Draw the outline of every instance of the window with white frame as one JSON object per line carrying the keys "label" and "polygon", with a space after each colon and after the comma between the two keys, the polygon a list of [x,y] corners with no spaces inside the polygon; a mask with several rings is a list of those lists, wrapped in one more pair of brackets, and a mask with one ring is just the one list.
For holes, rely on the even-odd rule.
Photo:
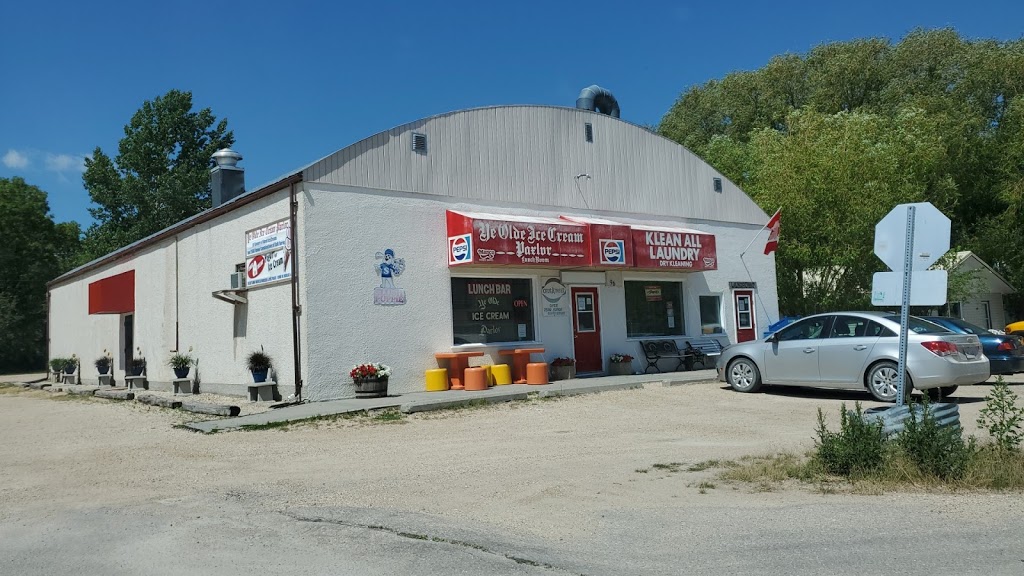
{"label": "window with white frame", "polygon": [[681,282],[645,281],[624,281],[627,328],[627,336],[633,338],[683,335],[684,319],[682,301],[683,290]]}
{"label": "window with white frame", "polygon": [[721,318],[721,297],[718,295],[701,295],[699,298],[699,303],[701,326],[701,334],[719,334],[724,333],[724,329]]}

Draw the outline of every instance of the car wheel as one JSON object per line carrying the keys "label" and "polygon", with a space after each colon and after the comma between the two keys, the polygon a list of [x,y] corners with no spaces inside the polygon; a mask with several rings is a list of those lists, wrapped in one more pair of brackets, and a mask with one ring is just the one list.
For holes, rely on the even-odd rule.
{"label": "car wheel", "polygon": [[958,386],[954,385],[955,386],[950,386],[928,389],[927,394],[930,400],[936,402],[949,397],[957,390]]}
{"label": "car wheel", "polygon": [[757,391],[761,385],[761,381],[759,372],[756,366],[751,360],[744,358],[738,358],[730,363],[727,369],[727,379],[729,384],[735,391],[748,393]]}
{"label": "car wheel", "polygon": [[[867,388],[874,398],[882,402],[895,402],[898,394],[898,364],[891,361],[884,361],[876,364],[869,370],[866,380]],[[905,389],[904,394],[905,398],[910,398],[913,387],[908,374],[905,379]]]}

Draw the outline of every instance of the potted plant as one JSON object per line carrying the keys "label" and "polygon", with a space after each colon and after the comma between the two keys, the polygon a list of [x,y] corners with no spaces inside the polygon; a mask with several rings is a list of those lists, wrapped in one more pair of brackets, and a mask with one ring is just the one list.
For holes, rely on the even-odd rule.
{"label": "potted plant", "polygon": [[388,381],[391,374],[391,368],[386,365],[378,363],[365,363],[354,366],[350,372],[350,376],[355,386],[357,398],[364,398],[387,397],[387,392]]}
{"label": "potted plant", "polygon": [[146,360],[141,351],[141,347],[138,347],[136,356],[132,358],[129,368],[132,376],[141,376],[145,370],[146,366]]}
{"label": "potted plant", "polygon": [[[174,352],[169,359],[168,364],[173,370],[176,378],[181,379],[187,378],[190,369],[194,362],[192,356],[188,353]],[[189,352],[191,352],[193,348],[189,347]]]}
{"label": "potted plant", "polygon": [[576,373],[575,368],[575,359],[568,357],[558,357],[551,362],[552,374],[552,380],[564,380],[573,379]]}
{"label": "potted plant", "polygon": [[111,359],[108,355],[107,350],[104,350],[104,354],[96,359],[94,363],[99,375],[107,375],[111,367]]}
{"label": "potted plant", "polygon": [[74,374],[77,368],[78,364],[78,360],[76,355],[72,353],[72,357],[70,359],[66,359],[66,362],[63,368],[65,374]]}
{"label": "potted plant", "polygon": [[68,360],[60,357],[55,357],[57,358],[52,358],[49,362],[50,371],[55,381],[59,378],[59,376],[63,371],[65,366],[68,362]]}
{"label": "potted plant", "polygon": [[272,359],[262,349],[259,351],[254,351],[249,354],[246,359],[247,365],[253,377],[254,383],[259,383],[266,382],[268,373],[272,367]]}
{"label": "potted plant", "polygon": [[633,368],[632,363],[634,358],[627,354],[612,354],[609,360],[609,375],[629,375],[633,373]]}

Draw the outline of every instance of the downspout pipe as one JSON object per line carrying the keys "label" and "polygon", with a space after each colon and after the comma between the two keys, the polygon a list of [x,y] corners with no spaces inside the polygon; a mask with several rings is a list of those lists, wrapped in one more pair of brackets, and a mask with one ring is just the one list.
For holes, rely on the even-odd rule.
{"label": "downspout pipe", "polygon": [[291,287],[293,347],[293,355],[295,394],[296,401],[302,402],[302,392],[303,382],[301,376],[301,353],[300,326],[301,306],[298,299],[299,260],[297,246],[297,217],[298,205],[296,197],[296,185],[293,181],[289,187],[290,233],[291,238],[292,262]]}
{"label": "downspout pipe", "polygon": [[613,94],[608,90],[596,85],[591,85],[581,91],[576,102],[576,108],[599,112],[616,118],[620,118],[620,109],[617,101]]}

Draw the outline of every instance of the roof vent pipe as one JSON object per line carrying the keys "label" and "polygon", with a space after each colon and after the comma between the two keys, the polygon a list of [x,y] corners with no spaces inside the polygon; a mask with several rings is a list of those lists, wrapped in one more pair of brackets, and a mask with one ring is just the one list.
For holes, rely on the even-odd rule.
{"label": "roof vent pipe", "polygon": [[620,109],[617,101],[613,94],[609,91],[596,85],[591,85],[581,91],[576,103],[576,108],[599,112],[616,118],[620,118]]}
{"label": "roof vent pipe", "polygon": [[215,152],[212,156],[217,165],[211,169],[211,179],[210,186],[212,205],[215,208],[245,193],[244,176],[244,169],[236,165],[243,158],[240,154],[228,148],[224,148]]}

